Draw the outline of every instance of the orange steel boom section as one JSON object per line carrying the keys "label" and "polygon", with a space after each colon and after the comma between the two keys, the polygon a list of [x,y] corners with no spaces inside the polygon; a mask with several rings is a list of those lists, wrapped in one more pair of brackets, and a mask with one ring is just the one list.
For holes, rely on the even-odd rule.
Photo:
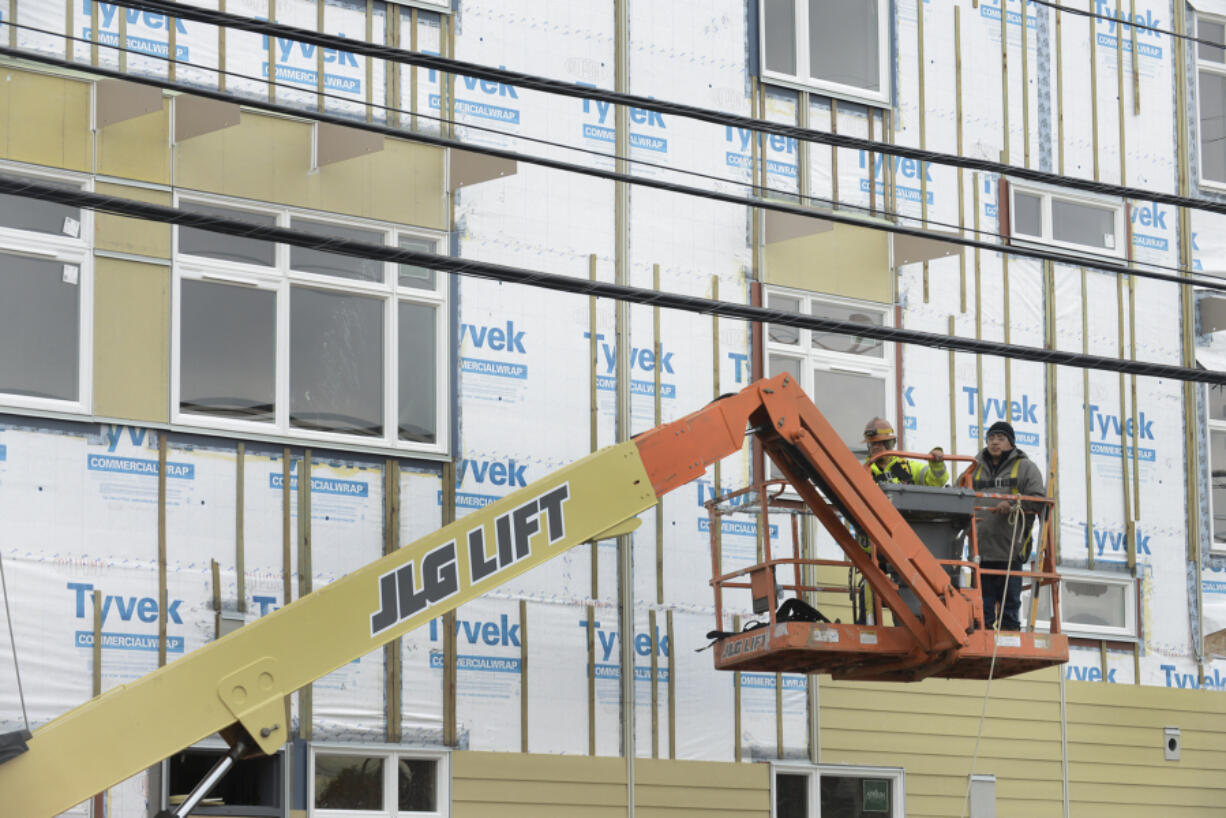
{"label": "orange steel boom section", "polygon": [[[956,588],[946,568],[933,555],[812,402],[788,375],[780,375],[718,400],[699,411],[635,437],[645,469],[658,496],[703,475],[710,464],[741,449],[747,431],[752,431],[804,504],[832,536],[898,623],[892,627],[815,622],[776,621],[774,567],[785,560],[773,560],[736,573],[750,575],[756,590],[761,582],[772,605],[767,624],[738,634],[722,634],[714,646],[717,669],[831,673],[836,678],[907,681],[933,676],[968,678],[1011,675],[1067,661],[1068,643],[1054,618],[1049,633],[996,632],[985,629],[980,588]],[[719,574],[719,557],[713,555],[717,618],[722,618],[721,587],[747,587]],[[1020,572],[1052,587],[1057,582],[1050,550],[1045,548],[1042,572]],[[900,593],[905,586],[918,598],[918,613],[911,610]],[[874,554],[862,547],[853,530],[874,544]],[[975,532],[971,524],[970,539],[974,554]],[[883,564],[898,578],[895,583]]]}

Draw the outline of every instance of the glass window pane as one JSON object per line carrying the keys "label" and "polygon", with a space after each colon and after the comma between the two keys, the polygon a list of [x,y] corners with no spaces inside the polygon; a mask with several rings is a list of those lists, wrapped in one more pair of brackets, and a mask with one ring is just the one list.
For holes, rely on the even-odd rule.
{"label": "glass window pane", "polygon": [[763,0],[764,61],[766,70],[793,76],[797,75],[796,56],[796,28],[794,0]]}
{"label": "glass window pane", "polygon": [[[1196,31],[1198,40],[1207,40],[1217,43],[1226,43],[1226,24],[1198,19]],[[1198,46],[1198,59],[1220,63],[1226,62],[1226,50],[1201,42]]]}
{"label": "glass window pane", "polygon": [[[881,358],[884,354],[884,343],[879,340],[833,333],[824,333],[810,331],[811,343],[813,348],[827,351]],[[816,317],[882,327],[884,319],[884,313],[857,307],[850,307],[818,302],[811,304],[811,313]]]}
{"label": "glass window pane", "polygon": [[79,335],[79,267],[55,261],[0,254],[0,392],[26,396],[74,401],[78,399]]}
{"label": "glass window pane", "polygon": [[378,299],[295,287],[290,294],[290,424],[298,428],[374,436],[383,435],[383,302]]}
{"label": "glass window pane", "polygon": [[834,3],[827,0],[809,0],[809,49],[811,78],[876,92],[881,90],[879,58],[878,0],[840,0]]}
{"label": "glass window pane", "polygon": [[1213,511],[1213,537],[1215,542],[1226,542],[1226,431],[1210,431],[1211,504]]}
{"label": "glass window pane", "polygon": [[775,818],[808,818],[809,814],[808,805],[808,775],[778,774],[775,778]]}
{"label": "glass window pane", "polygon": [[[435,272],[429,269],[405,264],[399,264],[399,286],[430,290],[435,290]],[[399,248],[428,253],[437,253],[435,241],[412,237],[400,237]]]}
{"label": "glass window pane", "polygon": [[[1217,420],[1226,420],[1226,386],[1216,385],[1207,385],[1206,390],[1206,395],[1208,407],[1208,415],[1210,419]],[[1226,466],[1226,461],[1222,464]]]}
{"label": "glass window pane", "polygon": [[892,783],[891,779],[827,775],[820,776],[820,814],[844,816],[848,818],[870,818],[890,815],[892,808]]}
{"label": "glass window pane", "polygon": [[[275,243],[218,233],[191,227],[178,226],[178,253],[263,266],[273,266],[275,262]],[[203,214],[264,227],[276,226],[276,218],[273,214],[259,213],[182,200],[179,205],[179,210]]]}
{"label": "glass window pane", "polygon": [[[76,238],[80,238],[81,211],[78,207],[43,201],[18,195],[0,194],[0,226],[15,229]],[[24,177],[4,173],[4,179],[15,182],[31,182],[39,185],[70,190],[81,190],[81,185],[61,181]]]}
{"label": "glass window pane", "polygon": [[1057,241],[1071,242],[1104,249],[1115,249],[1116,245],[1115,225],[1116,209],[1091,205],[1059,198],[1052,196],[1051,201],[1051,213],[1053,236]]}
{"label": "glass window pane", "polygon": [[1036,195],[1016,191],[1013,198],[1014,233],[1018,234],[1042,237],[1041,197]]}
{"label": "glass window pane", "polygon": [[402,302],[399,304],[398,377],[398,433],[401,440],[429,443],[436,442],[437,423],[436,416],[437,393],[436,350],[436,330],[437,310],[433,306]]}
{"label": "glass window pane", "polygon": [[274,415],[276,364],[276,292],[186,279],[181,282],[180,319],[180,407],[181,411],[261,421],[273,421]]}
{"label": "glass window pane", "polygon": [[[776,324],[768,324],[767,328],[768,340],[775,343],[788,344],[799,344],[799,328]],[[775,293],[770,293],[767,298],[767,308],[794,313],[799,313],[801,308],[801,299],[797,297]]]}
{"label": "glass window pane", "polygon": [[437,761],[422,759],[399,758],[397,762],[398,766],[398,803],[400,811],[425,812],[433,812],[437,810],[437,795],[436,791]]}
{"label": "glass window pane", "polygon": [[1128,589],[1122,585],[1097,583],[1066,578],[1061,582],[1061,611],[1062,621],[1071,628],[1079,625],[1101,627],[1124,628],[1127,624],[1125,595]]}
{"label": "glass window pane", "polygon": [[379,757],[367,757],[351,755],[335,755],[315,754],[314,803],[317,809],[380,810],[384,807],[383,800],[383,759]]}
{"label": "glass window pane", "polygon": [[813,396],[834,395],[840,396],[837,401],[824,401],[820,409],[848,447],[859,455],[867,452],[863,439],[863,431],[866,420],[878,416],[885,416],[885,382],[882,378],[865,375],[828,371],[818,369],[813,372]]}
{"label": "glass window pane", "polygon": [[[290,267],[296,271],[367,281],[384,281],[383,262],[379,261],[300,247],[290,247]],[[385,244],[385,233],[381,231],[299,218],[291,218],[291,228],[319,236],[380,245]]]}
{"label": "glass window pane", "polygon": [[1202,71],[1199,74],[1199,139],[1200,143],[1202,176],[1211,181],[1226,182],[1226,76]]}

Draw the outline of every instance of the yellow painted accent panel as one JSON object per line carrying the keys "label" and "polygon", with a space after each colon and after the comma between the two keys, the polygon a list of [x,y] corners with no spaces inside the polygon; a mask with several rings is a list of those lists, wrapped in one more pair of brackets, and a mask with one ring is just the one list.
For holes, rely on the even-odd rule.
{"label": "yellow painted accent panel", "polygon": [[833,230],[765,245],[764,254],[764,279],[767,283],[889,304],[893,297],[893,279],[889,265],[889,234],[882,231],[836,224]]}
{"label": "yellow painted accent panel", "polygon": [[[7,813],[35,818],[54,815],[224,727],[240,721],[249,733],[278,730],[284,735],[284,725],[244,718],[310,682],[514,578],[598,533],[657,504],[657,498],[633,440],[598,451],[396,551],[125,686],[114,689],[35,730],[26,753],[0,766],[0,786]],[[525,539],[498,547],[496,519],[527,509]],[[256,665],[263,670],[258,685],[239,691],[221,688],[223,679]],[[141,735],[144,740],[116,745],[111,738],[119,730]],[[502,552],[511,559],[499,565]],[[312,649],[300,649],[305,638]]]}
{"label": "yellow painted accent panel", "polygon": [[146,422],[166,422],[168,418],[169,394],[169,314],[170,272],[169,267],[98,257],[95,261],[94,306],[93,410],[96,415]]}
{"label": "yellow painted accent panel", "polygon": [[83,172],[90,172],[93,166],[92,135],[90,128],[91,85],[86,82],[5,68],[0,74],[0,126],[0,158]]}
{"label": "yellow painted accent panel", "polygon": [[162,111],[136,117],[109,125],[98,132],[98,161],[100,174],[159,184],[170,184],[170,99],[162,98]]}
{"label": "yellow painted accent panel", "polygon": [[[95,211],[95,248],[163,259],[170,259],[172,227],[168,224],[139,219],[122,217]],[[173,202],[170,193],[146,188],[99,182],[94,190],[100,194],[168,206]]]}
{"label": "yellow painted accent panel", "polygon": [[332,164],[312,172],[312,124],[243,111],[239,125],[186,140],[174,148],[176,184],[183,188],[434,229],[447,229],[450,202],[445,192],[445,150],[391,139],[385,140],[384,150]]}

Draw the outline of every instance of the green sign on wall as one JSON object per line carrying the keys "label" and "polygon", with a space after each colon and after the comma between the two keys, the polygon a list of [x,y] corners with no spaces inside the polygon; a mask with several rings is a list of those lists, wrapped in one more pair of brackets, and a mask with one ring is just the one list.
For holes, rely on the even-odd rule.
{"label": "green sign on wall", "polygon": [[862,812],[867,813],[888,813],[890,810],[889,781],[885,779],[863,779],[863,797]]}

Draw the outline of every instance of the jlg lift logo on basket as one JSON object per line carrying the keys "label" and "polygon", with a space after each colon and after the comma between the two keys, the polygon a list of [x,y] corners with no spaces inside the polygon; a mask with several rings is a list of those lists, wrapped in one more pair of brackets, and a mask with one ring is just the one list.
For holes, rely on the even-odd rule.
{"label": "jlg lift logo on basket", "polygon": [[[494,555],[487,556],[486,542],[487,536],[486,524],[482,523],[469,530],[464,539],[468,552],[469,576],[465,585],[469,587],[493,577],[532,555],[531,538],[542,530],[541,513],[547,519],[547,541],[550,546],[565,538],[564,505],[570,498],[569,484],[565,483],[492,520]],[[416,561],[410,561],[379,577],[379,606],[370,618],[371,637],[461,592],[456,540],[438,545]]]}

